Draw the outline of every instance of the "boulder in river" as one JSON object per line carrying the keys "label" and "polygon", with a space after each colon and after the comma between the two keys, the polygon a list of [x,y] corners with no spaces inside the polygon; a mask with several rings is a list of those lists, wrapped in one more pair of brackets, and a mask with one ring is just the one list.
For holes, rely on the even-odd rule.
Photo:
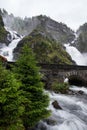
{"label": "boulder in river", "polygon": [[62,109],[57,101],[55,100],[56,101],[52,102],[53,107],[56,109]]}

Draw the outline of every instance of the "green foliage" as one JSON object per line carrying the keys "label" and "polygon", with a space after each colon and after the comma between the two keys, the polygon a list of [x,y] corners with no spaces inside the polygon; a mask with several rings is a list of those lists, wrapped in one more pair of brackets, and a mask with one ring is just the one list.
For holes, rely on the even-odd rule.
{"label": "green foliage", "polygon": [[31,34],[31,35],[26,37],[19,43],[18,47],[18,49],[20,45],[20,48],[26,44],[28,44],[28,46],[32,48],[33,52],[36,54],[36,58],[39,63],[51,63],[66,64],[72,64],[72,61],[70,57],[67,52],[66,52],[61,44],[54,41],[54,40],[46,38],[48,37],[42,36],[45,34],[42,32],[37,31],[39,30],[34,30]]}
{"label": "green foliage", "polygon": [[69,88],[68,83],[59,83],[58,81],[54,81],[52,85],[52,90],[57,93],[63,93],[63,94],[67,93],[67,92]]}
{"label": "green foliage", "polygon": [[[22,103],[23,97],[21,95],[21,91],[19,91],[20,87],[20,82],[17,81],[14,76],[13,73],[12,74],[9,70],[8,72],[4,67],[3,68],[0,61],[0,130],[14,130],[18,130],[18,127],[22,127],[20,126],[24,127],[22,126],[22,122],[20,118],[20,117],[22,114],[24,110],[24,106],[23,108]],[[16,128],[14,129],[13,129],[13,125]],[[22,130],[24,129],[19,129],[21,130]]]}
{"label": "green foliage", "polygon": [[23,123],[25,127],[30,127],[34,126],[37,122],[44,118],[48,117],[50,113],[46,108],[47,108],[49,101],[48,95],[45,94],[43,90],[43,85],[41,81],[41,76],[39,72],[39,68],[37,67],[37,63],[36,61],[33,53],[30,48],[26,45],[27,46],[23,47],[22,52],[16,64],[16,65],[15,69],[14,69],[16,73],[16,77],[22,82],[21,88],[19,88],[23,91],[23,95],[26,99],[26,101],[24,101],[25,110],[22,117]]}

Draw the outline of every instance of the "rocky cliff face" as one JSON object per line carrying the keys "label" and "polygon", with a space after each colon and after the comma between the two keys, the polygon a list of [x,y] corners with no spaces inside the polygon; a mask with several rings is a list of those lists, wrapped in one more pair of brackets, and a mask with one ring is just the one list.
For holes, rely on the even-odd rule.
{"label": "rocky cliff face", "polygon": [[37,20],[38,18],[40,25],[39,23],[38,28],[44,30],[45,34],[46,35],[50,38],[51,38],[57,41],[57,42],[64,43],[71,42],[75,37],[74,32],[68,27],[64,24],[63,23],[59,23],[55,21],[48,17],[40,15],[40,16],[37,17]]}
{"label": "rocky cliff face", "polygon": [[75,40],[75,45],[78,50],[83,53],[85,53],[86,52],[87,54],[87,23],[86,23],[79,27],[78,31],[77,29],[77,34],[78,36],[76,42]]}
{"label": "rocky cliff face", "polygon": [[66,52],[61,44],[53,40],[48,38],[49,37],[44,36],[43,32],[36,30],[34,30],[30,35],[25,37],[21,40],[16,48],[15,47],[14,54],[14,59],[17,59],[19,54],[20,52],[21,54],[21,49],[25,44],[29,44],[27,45],[32,48],[32,49],[36,55],[36,58],[39,63],[51,63],[66,64],[71,64],[75,63],[71,60],[71,58],[67,52]]}
{"label": "rocky cliff face", "polygon": [[[68,43],[72,43],[73,40],[73,42],[72,46],[75,46],[79,51],[83,53],[83,52],[87,52],[87,42],[86,44],[87,38],[87,23],[86,23],[79,28],[76,33],[77,33],[78,37],[76,39],[75,37],[75,33],[66,25],[62,23],[59,23],[46,16],[44,16],[42,15],[30,18],[25,17],[24,19],[23,19],[19,17],[14,17],[14,15],[12,14],[7,14],[9,13],[5,10],[1,11],[0,12],[3,18],[4,22],[5,25],[9,27],[13,30],[17,31],[19,34],[24,35],[29,35],[33,30],[37,29],[42,32],[43,32],[43,36],[44,35],[53,40],[53,38],[56,42],[60,42],[61,44]],[[75,38],[75,42],[74,40]]]}
{"label": "rocky cliff face", "polygon": [[64,24],[63,23],[59,23],[46,16],[44,16],[42,15],[30,18],[21,19],[20,17],[14,17],[13,13],[12,15],[11,13],[10,15],[4,10],[2,14],[5,25],[10,27],[13,30],[17,31],[19,34],[24,35],[29,35],[34,29],[38,28],[40,30],[44,30],[45,35],[46,35],[51,38],[57,41],[58,42],[64,43],[71,42],[73,39],[74,41],[75,36],[73,31],[68,27]]}
{"label": "rocky cliff face", "polygon": [[5,30],[4,25],[1,14],[0,17],[0,45],[2,45],[4,43],[8,44],[9,42],[8,38],[7,37],[8,32]]}
{"label": "rocky cliff face", "polygon": [[12,14],[9,15],[5,10],[3,10],[1,15],[2,15],[4,22],[4,24],[13,30],[17,31],[20,34],[25,35],[27,36],[23,38],[22,41],[21,40],[16,48],[15,47],[14,54],[14,59],[17,59],[18,56],[21,51],[21,47],[28,43],[28,45],[32,48],[36,55],[36,57],[38,60],[38,62],[52,63],[67,64],[72,64],[73,62],[68,54],[64,49],[63,44],[65,43],[72,42],[73,39],[74,41],[75,36],[73,31],[68,27],[64,24],[63,23],[59,23],[46,16],[44,16],[42,15],[30,18],[21,19],[20,17],[14,17],[14,15]]}

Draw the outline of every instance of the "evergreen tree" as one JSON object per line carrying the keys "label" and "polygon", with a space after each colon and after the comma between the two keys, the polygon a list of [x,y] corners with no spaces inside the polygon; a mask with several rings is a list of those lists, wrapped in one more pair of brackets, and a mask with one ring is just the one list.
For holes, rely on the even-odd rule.
{"label": "evergreen tree", "polygon": [[20,83],[18,82],[17,81],[14,76],[10,71],[8,71],[3,67],[2,66],[0,61],[0,130],[23,130],[21,118],[20,120],[20,117],[22,114],[24,110],[24,107],[22,105],[22,100],[21,91],[19,91]]}
{"label": "evergreen tree", "polygon": [[33,127],[36,123],[42,119],[47,118],[50,114],[50,112],[46,109],[48,105],[49,101],[48,95],[47,95],[44,93],[43,84],[41,81],[41,76],[39,72],[39,68],[37,67],[37,63],[35,59],[35,57],[33,53],[30,48],[27,45],[23,47],[21,54],[17,62],[16,63],[15,69],[17,78],[22,82],[21,91],[22,89],[24,93],[24,97],[27,99],[25,103],[24,101],[25,110],[24,113],[22,117],[23,122],[26,129],[29,128]]}

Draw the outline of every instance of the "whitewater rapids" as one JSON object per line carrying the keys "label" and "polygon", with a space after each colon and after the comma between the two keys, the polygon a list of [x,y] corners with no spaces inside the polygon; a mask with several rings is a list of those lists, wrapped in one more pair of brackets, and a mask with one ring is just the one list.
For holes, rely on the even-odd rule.
{"label": "whitewater rapids", "polygon": [[[60,94],[56,94],[53,92],[48,92],[48,93],[50,97],[50,103],[49,108],[52,112],[52,116],[51,117],[54,121],[55,119],[56,124],[54,125],[50,125],[45,122],[41,122],[45,129],[43,130],[64,130],[62,129],[67,130],[87,130],[87,99],[84,97],[87,97],[87,88],[83,87],[71,86],[70,89],[71,90],[76,92],[81,91],[83,92],[85,96],[82,97],[81,95],[75,96],[77,95],[70,95]],[[54,101],[56,100],[58,102],[62,109],[62,110],[55,109],[52,104],[53,100]],[[42,130],[42,126],[41,128],[39,124],[39,126],[38,129],[35,130]]]}

